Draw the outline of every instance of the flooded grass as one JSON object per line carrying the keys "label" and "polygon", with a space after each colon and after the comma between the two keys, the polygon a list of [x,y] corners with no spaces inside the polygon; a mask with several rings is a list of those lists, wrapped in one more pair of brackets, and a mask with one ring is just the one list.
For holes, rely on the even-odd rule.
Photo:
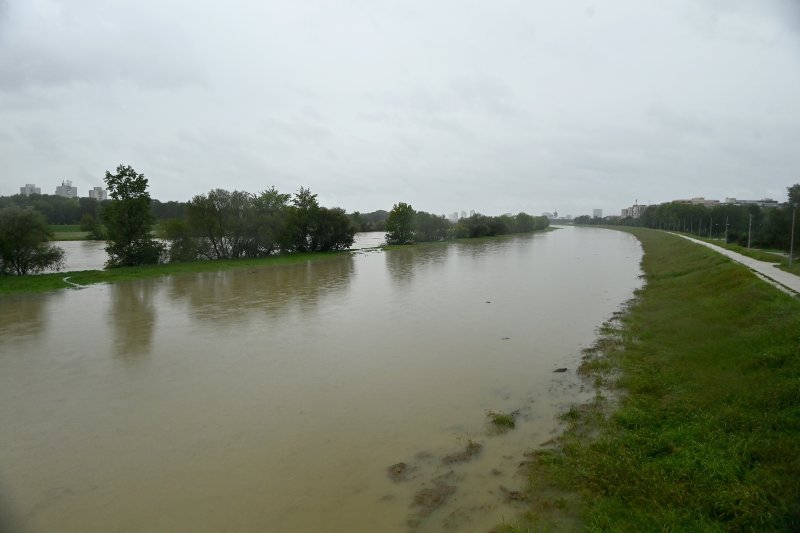
{"label": "flooded grass", "polygon": [[516,427],[515,418],[519,415],[519,411],[517,410],[510,413],[496,412],[491,411],[487,412],[487,418],[495,432],[503,433]]}
{"label": "flooded grass", "polygon": [[351,252],[339,252],[297,253],[281,255],[264,258],[250,259],[202,261],[179,263],[172,263],[134,267],[125,267],[106,270],[88,270],[24,276],[0,276],[0,295],[7,294],[38,293],[103,283],[112,283],[172,275],[220,271],[236,269],[269,267],[335,258]]}
{"label": "flooded grass", "polygon": [[532,496],[528,512],[518,524],[503,526],[496,531],[563,530],[678,531],[723,530],[800,531],[800,302],[760,281],[745,268],[714,252],[660,231],[630,230],[641,240],[645,253],[642,265],[648,282],[625,314],[605,328],[598,344],[586,351],[581,373],[602,387],[592,403],[571,408],[561,416],[568,428],[545,449],[537,451],[530,462],[530,492]]}

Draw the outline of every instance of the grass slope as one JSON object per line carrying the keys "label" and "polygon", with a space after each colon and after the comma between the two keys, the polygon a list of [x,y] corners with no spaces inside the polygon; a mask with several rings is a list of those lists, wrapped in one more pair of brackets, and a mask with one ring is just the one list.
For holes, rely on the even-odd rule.
{"label": "grass slope", "polygon": [[606,326],[596,348],[588,350],[582,370],[602,385],[593,404],[573,408],[563,417],[569,426],[551,448],[535,453],[530,478],[531,507],[518,527],[502,526],[497,531],[563,530],[612,531],[800,531],[800,302],[759,280],[745,268],[712,251],[666,233],[642,229],[630,229],[641,241],[645,253],[642,264],[648,283],[616,324]]}
{"label": "grass slope", "polygon": [[796,252],[795,252],[793,264],[789,267],[787,254],[778,250],[772,250],[770,251],[752,248],[748,248],[734,243],[725,243],[723,240],[706,238],[689,235],[693,238],[701,240],[727,249],[758,260],[778,264],[780,269],[800,276],[800,263],[796,258]]}

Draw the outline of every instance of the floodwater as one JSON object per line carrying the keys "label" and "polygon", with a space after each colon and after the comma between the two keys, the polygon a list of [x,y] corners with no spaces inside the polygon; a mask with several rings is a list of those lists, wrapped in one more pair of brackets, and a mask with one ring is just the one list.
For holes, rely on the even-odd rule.
{"label": "floodwater", "polygon": [[[557,430],[556,413],[589,396],[574,373],[582,350],[593,342],[596,330],[639,286],[640,247],[629,234],[593,228],[567,228],[540,234],[384,251],[361,251],[312,263],[179,276],[0,299],[0,531],[207,531],[483,531],[520,513],[519,504],[505,502],[505,490],[519,490],[525,482],[517,469],[526,451],[551,439]],[[486,423],[486,411],[519,411],[516,430],[494,435]],[[423,507],[414,500],[417,492],[439,486],[449,495],[440,508]],[[445,463],[442,458],[463,450],[470,440],[484,445],[480,454],[468,461]],[[386,470],[400,461],[408,464],[404,481],[392,480]]]}
{"label": "floodwater", "polygon": [[[59,270],[64,272],[90,270],[102,270],[108,258],[105,248],[106,241],[90,241],[53,241],[51,244],[61,248],[65,251],[64,267]],[[380,232],[356,233],[351,250],[355,250],[380,246],[385,243],[385,232]],[[55,272],[51,269],[43,271],[47,273]]]}

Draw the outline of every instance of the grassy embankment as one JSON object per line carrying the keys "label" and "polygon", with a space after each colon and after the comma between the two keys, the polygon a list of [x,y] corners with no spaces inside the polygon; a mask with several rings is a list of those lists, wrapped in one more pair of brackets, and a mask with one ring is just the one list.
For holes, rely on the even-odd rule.
{"label": "grassy embankment", "polygon": [[800,276],[800,262],[796,257],[791,267],[788,264],[788,255],[785,251],[775,250],[766,250],[751,248],[732,243],[726,243],[721,239],[714,239],[689,235],[693,238],[707,242],[758,260],[778,264],[780,269]]}
{"label": "grassy embankment", "polygon": [[219,271],[232,269],[277,266],[312,261],[329,260],[350,252],[318,252],[316,253],[296,253],[253,259],[224,260],[202,261],[117,268],[108,270],[93,270],[22,276],[0,276],[0,294],[38,293],[73,287],[63,279],[68,278],[73,284],[84,285],[118,282],[180,274]]}
{"label": "grassy embankment", "polygon": [[532,453],[530,506],[519,526],[502,526],[498,531],[582,530],[601,531],[800,531],[800,302],[759,280],[747,269],[710,250],[667,233],[643,229],[632,229],[644,247],[643,267],[647,283],[625,312],[604,327],[598,344],[587,352],[581,371],[600,388],[593,404],[572,407],[563,417],[567,430],[546,449]]}

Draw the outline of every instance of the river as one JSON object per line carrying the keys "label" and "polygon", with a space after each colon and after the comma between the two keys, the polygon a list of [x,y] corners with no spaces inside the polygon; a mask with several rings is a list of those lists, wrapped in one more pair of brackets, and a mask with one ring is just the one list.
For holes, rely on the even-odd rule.
{"label": "river", "polygon": [[[177,276],[34,295],[0,297],[0,524],[16,531],[440,531],[484,531],[520,512],[501,489],[518,490],[525,482],[517,469],[526,451],[551,439],[558,429],[556,413],[590,396],[575,374],[582,350],[593,342],[596,328],[640,287],[640,246],[630,234],[594,228],[566,228],[544,233],[442,245],[421,245],[386,251],[366,249],[317,262]],[[486,411],[519,411],[516,429],[497,435],[487,426]],[[449,496],[438,510],[419,505],[421,491],[446,486]],[[484,446],[470,461],[442,461],[465,448],[470,441]],[[407,466],[400,481],[392,480],[386,469],[403,461]]]}

